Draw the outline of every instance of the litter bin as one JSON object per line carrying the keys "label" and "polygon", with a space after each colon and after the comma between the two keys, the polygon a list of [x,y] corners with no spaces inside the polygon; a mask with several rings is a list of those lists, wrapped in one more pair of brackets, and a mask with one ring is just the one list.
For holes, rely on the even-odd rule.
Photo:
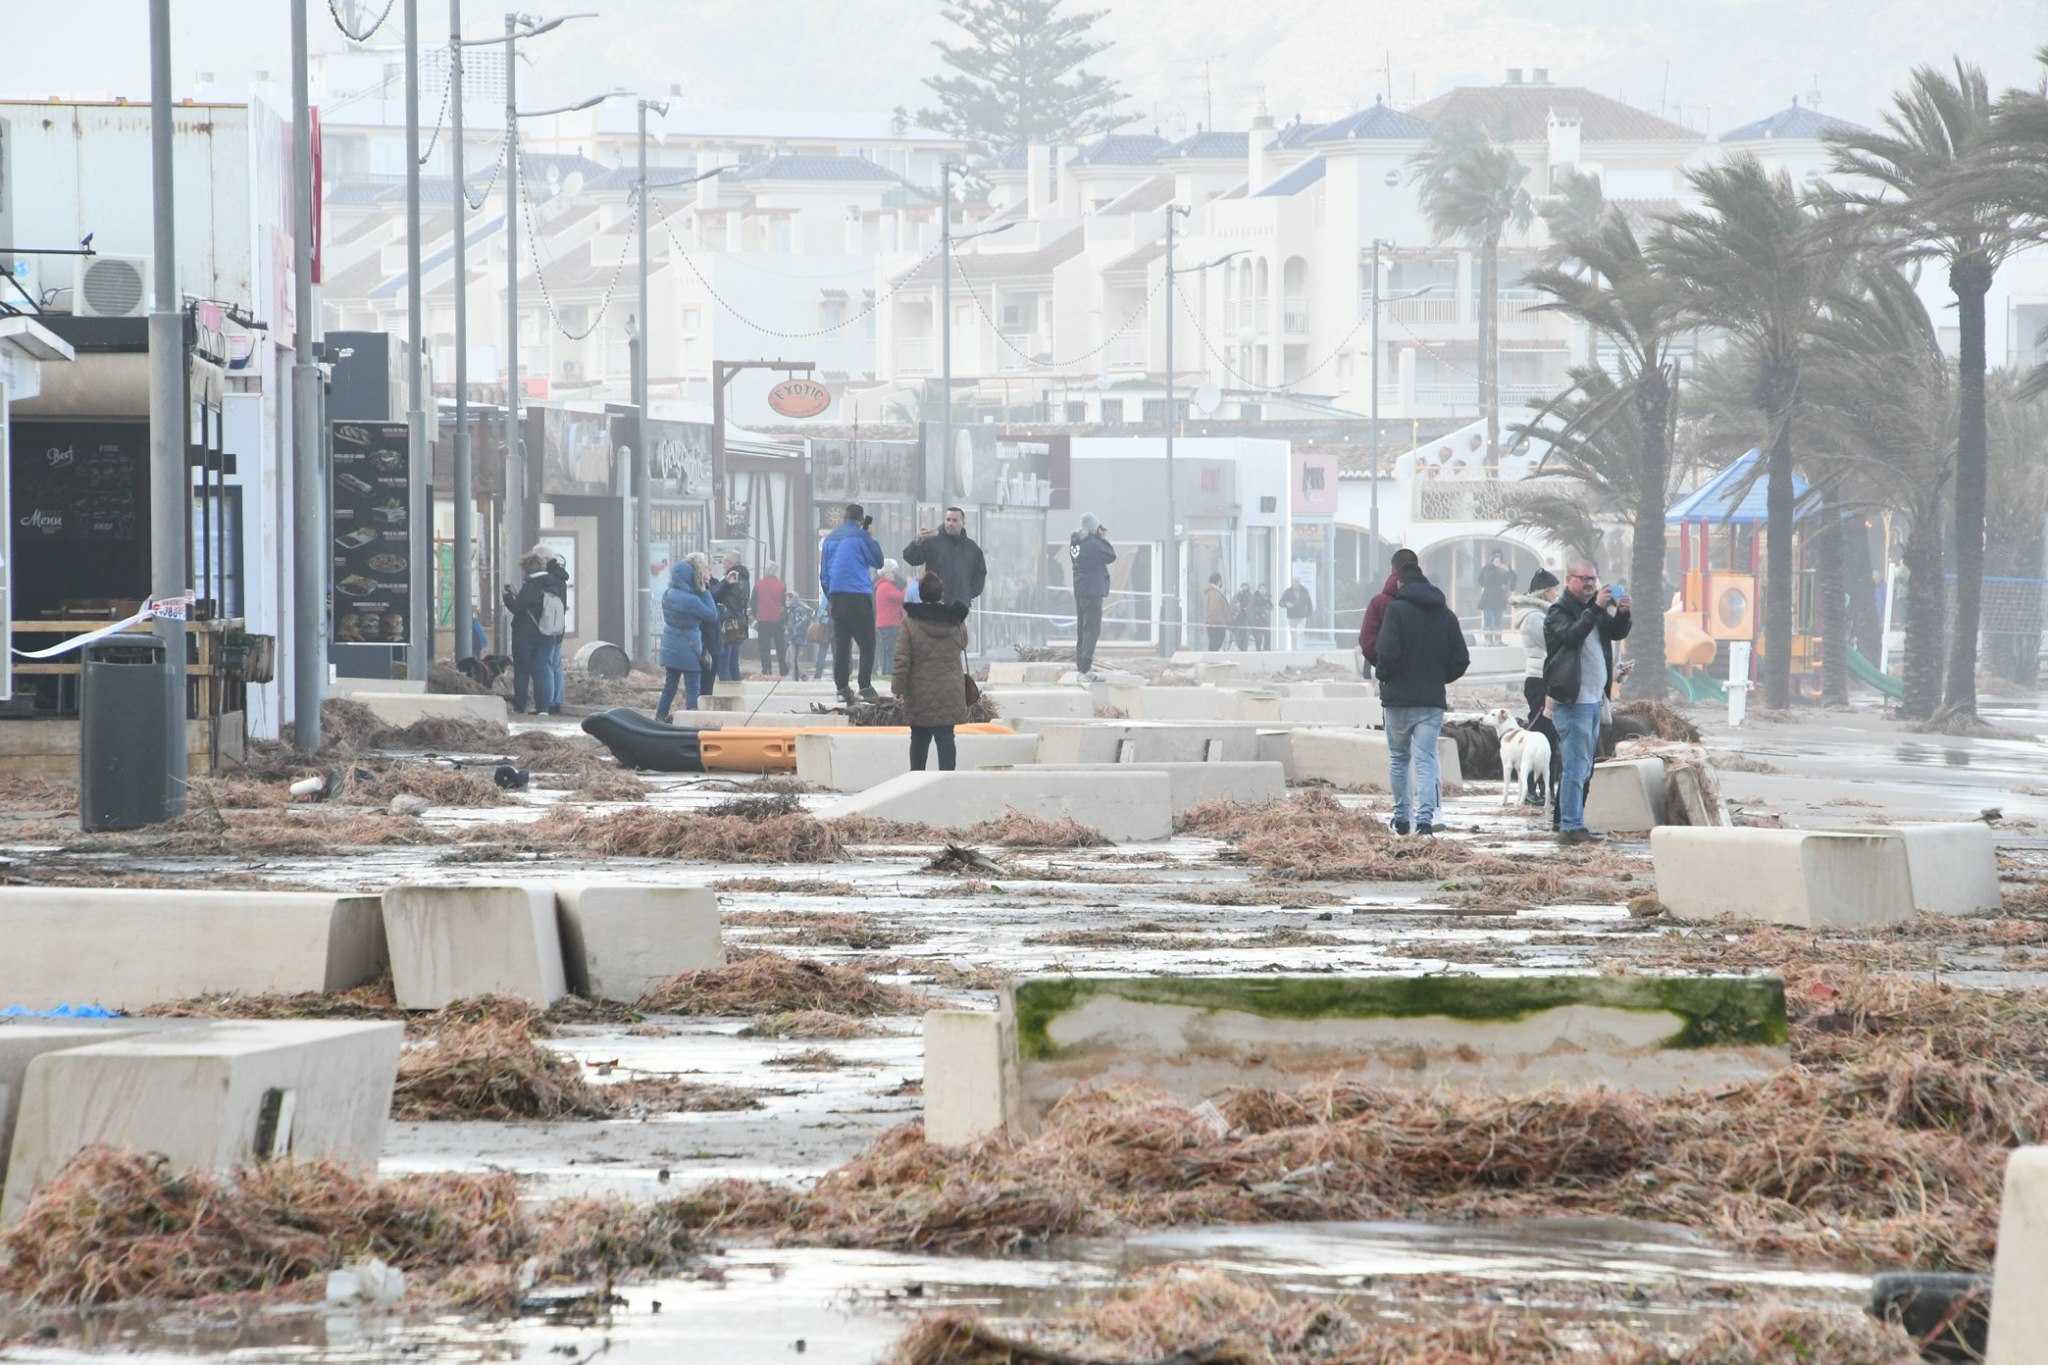
{"label": "litter bin", "polygon": [[86,648],[82,669],[79,820],[84,831],[129,830],[164,821],[183,811],[183,792],[173,792],[170,774],[171,744],[183,742],[184,725],[175,676],[167,666],[161,641],[131,637]]}

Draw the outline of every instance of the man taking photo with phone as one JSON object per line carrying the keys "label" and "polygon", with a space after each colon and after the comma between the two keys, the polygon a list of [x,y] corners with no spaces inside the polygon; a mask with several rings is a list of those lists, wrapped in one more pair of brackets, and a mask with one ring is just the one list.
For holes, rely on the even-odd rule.
{"label": "man taking photo with phone", "polygon": [[903,550],[904,563],[932,569],[940,576],[947,602],[970,604],[982,594],[986,584],[987,568],[982,549],[966,534],[964,509],[957,507],[946,507],[942,532],[934,533],[929,527],[921,527],[913,541]]}
{"label": "man taking photo with phone", "polygon": [[1603,843],[1605,835],[1585,827],[1583,810],[1596,750],[1602,701],[1615,674],[1613,648],[1633,628],[1627,595],[1599,585],[1597,567],[1587,558],[1569,560],[1563,592],[1549,609],[1544,620],[1545,659],[1543,680],[1554,724],[1563,742],[1563,768],[1559,796],[1559,841],[1568,844]]}

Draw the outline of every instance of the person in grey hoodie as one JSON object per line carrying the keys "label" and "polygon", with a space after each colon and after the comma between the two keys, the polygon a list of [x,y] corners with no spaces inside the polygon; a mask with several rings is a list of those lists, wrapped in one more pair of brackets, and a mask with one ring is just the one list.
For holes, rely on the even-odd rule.
{"label": "person in grey hoodie", "polygon": [[1100,635],[1104,603],[1110,591],[1110,565],[1116,561],[1117,554],[1099,520],[1092,513],[1082,515],[1080,529],[1070,536],[1070,558],[1072,562],[1072,583],[1076,612],[1076,671],[1085,675],[1092,672],[1095,649]]}

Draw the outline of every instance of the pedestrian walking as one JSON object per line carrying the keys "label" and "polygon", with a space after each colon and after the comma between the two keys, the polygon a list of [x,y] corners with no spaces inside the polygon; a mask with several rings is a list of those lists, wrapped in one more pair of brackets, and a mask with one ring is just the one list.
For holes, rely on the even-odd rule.
{"label": "pedestrian walking", "polygon": [[1386,611],[1376,640],[1377,668],[1389,760],[1389,777],[1393,798],[1393,828],[1397,834],[1431,835],[1441,828],[1438,817],[1440,795],[1437,745],[1447,704],[1447,685],[1463,676],[1470,664],[1463,628],[1440,590],[1423,576],[1418,563],[1407,563],[1397,571],[1398,587]]}
{"label": "pedestrian walking", "polygon": [[740,680],[740,659],[748,636],[752,591],[750,575],[737,551],[725,555],[722,577],[713,590],[714,599],[720,610],[720,637],[714,651],[718,661],[717,678],[736,682]]}
{"label": "pedestrian walking", "polygon": [[1632,626],[1628,596],[1616,597],[1610,588],[1599,585],[1597,567],[1587,558],[1568,562],[1564,591],[1547,610],[1544,626],[1546,653],[1543,682],[1564,752],[1559,798],[1559,839],[1567,844],[1600,843],[1606,836],[1585,826],[1583,814],[1598,736],[1601,704],[1615,675],[1614,644],[1627,637]]}
{"label": "pedestrian walking", "polygon": [[519,566],[525,577],[517,587],[507,583],[501,597],[512,622],[513,682],[513,713],[528,714],[530,694],[534,713],[545,712],[551,687],[548,658],[551,639],[544,627],[553,624],[558,634],[563,613],[544,559],[531,552],[520,559]]}
{"label": "pedestrian walking", "polygon": [[755,620],[759,659],[762,673],[769,676],[788,676],[790,672],[790,649],[785,627],[787,586],[780,577],[778,564],[771,562],[764,565],[762,575],[755,581],[753,595],[753,615]]}
{"label": "pedestrian walking", "polygon": [[656,707],[655,720],[668,724],[680,684],[683,694],[683,710],[696,711],[702,687],[704,662],[708,655],[707,638],[718,629],[720,613],[710,591],[708,559],[700,553],[694,553],[671,565],[669,584],[662,597],[663,625],[659,657],[665,671],[665,682]]}
{"label": "pedestrian walking", "polygon": [[1262,583],[1253,591],[1251,606],[1253,646],[1260,651],[1268,651],[1272,649],[1273,621],[1275,605],[1269,586]]}
{"label": "pedestrian walking", "polygon": [[1557,577],[1546,569],[1539,569],[1532,575],[1527,592],[1510,597],[1510,620],[1524,650],[1525,675],[1522,689],[1529,712],[1523,728],[1543,735],[1549,744],[1551,756],[1548,786],[1552,828],[1556,831],[1560,821],[1558,793],[1563,762],[1562,741],[1552,718],[1543,679],[1548,650],[1545,638],[1545,617],[1562,588]]}
{"label": "pedestrian walking", "polygon": [[939,771],[954,771],[956,764],[955,726],[969,720],[965,663],[968,604],[950,600],[940,575],[928,569],[919,579],[920,601],[906,606],[904,632],[891,682],[892,694],[901,702],[904,721],[910,728],[910,768],[922,772],[935,745]]}
{"label": "pedestrian walking", "polygon": [[542,633],[547,636],[547,668],[548,694],[544,705],[537,708],[548,714],[560,714],[565,702],[565,674],[562,659],[562,649],[567,623],[567,597],[569,574],[563,558],[537,544],[531,552],[543,559],[551,593],[559,600],[562,609],[559,619],[549,613]]}
{"label": "pedestrian walking", "polygon": [[884,675],[892,674],[904,619],[905,589],[897,560],[885,560],[883,568],[875,583],[875,604],[878,671]]}
{"label": "pedestrian walking", "polygon": [[1100,636],[1104,606],[1111,587],[1109,566],[1117,560],[1117,554],[1106,529],[1093,514],[1082,515],[1080,529],[1071,534],[1069,551],[1076,616],[1076,670],[1083,675],[1092,674],[1095,652]]}
{"label": "pedestrian walking", "polygon": [[841,700],[850,704],[857,698],[850,685],[853,648],[859,646],[859,699],[875,703],[881,699],[871,686],[875,654],[874,571],[883,566],[884,557],[870,530],[872,521],[859,503],[851,503],[844,508],[842,524],[825,539],[820,552],[820,580],[832,626],[834,687]]}
{"label": "pedestrian walking", "polygon": [[1495,550],[1477,576],[1480,589],[1479,606],[1481,616],[1483,637],[1487,643],[1500,645],[1514,582],[1514,574],[1501,551]]}
{"label": "pedestrian walking", "polygon": [[922,526],[902,554],[904,563],[935,571],[944,585],[947,602],[971,603],[981,596],[986,586],[987,564],[981,547],[966,534],[964,509],[957,507],[946,507],[941,530],[937,532]]}
{"label": "pedestrian walking", "polygon": [[[793,681],[804,681],[803,660],[822,646],[815,646],[810,638],[812,624],[817,618],[812,608],[798,593],[785,590],[784,609],[788,672]],[[820,670],[814,666],[812,677],[822,676]]]}
{"label": "pedestrian walking", "polygon": [[1290,650],[1303,649],[1306,627],[1314,612],[1313,596],[1297,576],[1290,578],[1289,587],[1280,595],[1279,606],[1285,617],[1287,633],[1282,648]]}
{"label": "pedestrian walking", "polygon": [[1377,638],[1382,626],[1385,614],[1395,599],[1400,583],[1400,571],[1405,567],[1419,567],[1419,558],[1412,549],[1400,548],[1393,553],[1389,575],[1381,591],[1370,600],[1361,624],[1359,645],[1367,665],[1377,669]]}
{"label": "pedestrian walking", "polygon": [[1204,590],[1204,621],[1207,628],[1207,640],[1209,652],[1220,652],[1224,649],[1234,614],[1232,603],[1224,589],[1221,573],[1212,573]]}

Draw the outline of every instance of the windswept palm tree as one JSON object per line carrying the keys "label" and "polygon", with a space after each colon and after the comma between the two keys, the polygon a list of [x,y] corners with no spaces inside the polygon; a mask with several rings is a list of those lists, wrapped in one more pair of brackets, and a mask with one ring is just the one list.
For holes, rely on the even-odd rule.
{"label": "windswept palm tree", "polygon": [[1685,316],[1688,323],[1725,330],[1755,358],[1753,401],[1767,428],[1767,521],[1763,675],[1764,705],[1779,710],[1789,705],[1794,567],[1793,411],[1798,398],[1802,353],[1833,291],[1839,264],[1816,247],[1812,217],[1786,174],[1769,172],[1747,156],[1687,173],[1701,208],[1671,217],[1649,246],[1650,261],[1686,292]]}
{"label": "windswept palm tree", "polygon": [[1534,204],[1522,183],[1530,171],[1507,145],[1496,141],[1475,125],[1452,123],[1439,128],[1411,163],[1422,209],[1436,241],[1460,240],[1478,250],[1484,281],[1480,294],[1481,385],[1489,451],[1499,451],[1498,297],[1498,258],[1502,238],[1510,231],[1525,231],[1533,221]]}
{"label": "windswept palm tree", "polygon": [[1625,213],[1611,206],[1594,223],[1560,237],[1554,250],[1563,263],[1534,270],[1525,281],[1554,300],[1542,306],[1585,324],[1614,352],[1616,372],[1596,391],[1579,386],[1584,399],[1574,420],[1590,431],[1609,426],[1625,413],[1638,443],[1633,503],[1625,510],[1633,526],[1630,580],[1649,595],[1642,599],[1649,628],[1631,634],[1631,651],[1638,665],[1628,684],[1630,696],[1663,699],[1667,690],[1662,621],[1667,604],[1661,600],[1666,560],[1665,513],[1668,501],[1677,370],[1672,347],[1684,330],[1685,295],[1653,266]]}
{"label": "windswept palm tree", "polygon": [[[1633,521],[1639,503],[1643,445],[1636,406],[1622,401],[1622,390],[1613,377],[1597,367],[1580,367],[1569,372],[1570,386],[1529,421],[1512,426],[1509,433],[1515,441],[1532,440],[1548,445],[1539,476],[1518,484],[1509,529],[1533,529],[1574,553],[1597,559],[1607,527]],[[1631,651],[1638,648],[1632,633]]]}
{"label": "windswept palm tree", "polygon": [[1556,181],[1551,194],[1537,211],[1548,229],[1553,244],[1552,257],[1562,254],[1563,244],[1572,237],[1597,230],[1609,209],[1600,179],[1596,176],[1567,169]]}
{"label": "windswept palm tree", "polygon": [[1902,261],[1943,261],[1957,308],[1959,425],[1953,506],[1956,583],[1944,702],[1949,711],[1975,715],[1986,513],[1985,299],[1999,265],[2024,240],[2007,205],[1985,187],[2003,173],[1993,102],[1982,69],[1956,58],[1952,76],[1931,67],[1917,67],[1906,87],[1895,94],[1882,131],[1840,130],[1828,133],[1834,171],[1875,184],[1874,189],[1831,188],[1820,196],[1827,206],[1859,220],[1890,253]]}

